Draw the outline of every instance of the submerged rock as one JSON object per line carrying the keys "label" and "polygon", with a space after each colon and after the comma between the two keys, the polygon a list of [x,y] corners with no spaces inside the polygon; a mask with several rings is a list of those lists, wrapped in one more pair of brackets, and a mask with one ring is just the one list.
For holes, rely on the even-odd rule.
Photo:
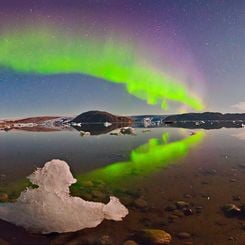
{"label": "submerged rock", "polygon": [[13,223],[33,232],[44,233],[58,232],[59,233],[76,231],[86,228],[94,227],[100,224],[105,219],[119,221],[128,214],[128,210],[120,202],[116,197],[110,197],[110,201],[106,204],[99,202],[84,201],[82,198],[70,196],[69,186],[76,182],[71,173],[68,165],[66,162],[59,160],[53,160],[46,163],[43,168],[37,169],[33,174],[28,177],[31,182],[39,187],[34,189],[30,188],[22,192],[16,203],[4,203],[0,205],[0,219]]}
{"label": "submerged rock", "polygon": [[191,205],[190,204],[184,201],[177,201],[176,204],[177,208],[182,209],[187,208]]}
{"label": "submerged rock", "polygon": [[8,201],[8,194],[6,193],[0,193],[0,202],[4,202]]}
{"label": "submerged rock", "polygon": [[80,131],[80,136],[90,136],[92,134],[90,132]]}
{"label": "submerged rock", "polygon": [[240,214],[241,213],[241,209],[236,206],[237,205],[233,204],[228,203],[230,204],[225,204],[222,209],[223,209],[224,213],[228,216],[236,216]]}
{"label": "submerged rock", "polygon": [[138,208],[143,208],[141,209],[146,208],[147,208],[148,204],[144,199],[140,198],[139,198],[134,201],[134,205]]}
{"label": "submerged rock", "polygon": [[168,244],[171,242],[172,238],[170,234],[163,230],[153,229],[144,229],[138,233],[138,236],[140,240],[141,241],[145,244],[151,245],[155,245]]}
{"label": "submerged rock", "polygon": [[98,241],[99,245],[112,245],[113,243],[111,237],[108,235],[104,235],[99,239],[99,243]]}
{"label": "submerged rock", "polygon": [[191,234],[186,232],[181,232],[177,234],[177,237],[180,239],[187,239],[191,238]]}
{"label": "submerged rock", "polygon": [[124,135],[136,135],[134,128],[130,127],[124,127],[120,129],[120,133]]}
{"label": "submerged rock", "polygon": [[123,245],[138,245],[138,243],[133,240],[128,240],[124,242]]}

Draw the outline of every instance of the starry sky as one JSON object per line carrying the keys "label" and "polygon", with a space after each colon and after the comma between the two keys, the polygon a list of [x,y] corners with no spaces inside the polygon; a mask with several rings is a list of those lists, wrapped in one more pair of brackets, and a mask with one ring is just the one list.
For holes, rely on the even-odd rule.
{"label": "starry sky", "polygon": [[[93,39],[100,43],[109,38],[118,41],[118,45],[131,43],[138,54],[137,59],[144,63],[150,64],[151,68],[172,77],[204,103],[203,111],[240,112],[245,112],[245,100],[244,96],[245,82],[245,1],[241,0],[130,0],[55,0],[51,1],[39,0],[1,0],[0,5],[0,41],[13,34],[18,39],[19,35],[28,31],[48,29],[52,31],[54,38],[58,39],[57,32],[68,39]],[[168,110],[163,110],[159,104],[151,105],[148,101],[129,93],[123,84],[107,82],[103,77],[93,76],[79,72],[72,72],[40,73],[33,71],[24,72],[9,64],[0,53],[0,118],[19,117],[42,115],[75,115],[85,111],[94,109],[103,110],[118,114],[165,114],[193,111],[194,109],[175,101],[169,101]],[[31,46],[23,56],[23,61],[33,53]],[[15,49],[11,49],[12,54],[19,53]],[[12,56],[20,61],[22,57]],[[97,50],[96,55],[100,57],[101,53]]]}

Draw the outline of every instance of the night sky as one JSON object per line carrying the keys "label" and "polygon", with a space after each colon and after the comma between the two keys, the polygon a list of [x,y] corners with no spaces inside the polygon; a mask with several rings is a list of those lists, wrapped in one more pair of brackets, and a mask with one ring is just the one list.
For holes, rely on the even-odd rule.
{"label": "night sky", "polygon": [[[0,118],[33,116],[38,115],[75,115],[85,111],[94,109],[103,110],[118,114],[158,114],[194,111],[195,107],[191,107],[192,103],[184,105],[187,99],[172,102],[171,95],[166,97],[168,104],[168,110],[162,110],[160,103],[153,105],[149,105],[149,100],[143,95],[125,88],[124,84],[116,82],[108,82],[107,76],[102,76],[97,64],[104,61],[100,45],[109,39],[114,42],[113,54],[120,54],[122,47],[132,47],[133,59],[137,61],[137,66],[130,60],[124,59],[123,67],[129,70],[140,72],[139,64],[143,64],[144,69],[158,75],[163,73],[165,77],[170,77],[183,86],[188,93],[187,98],[192,97],[202,102],[204,106],[200,111],[245,112],[245,100],[244,95],[245,79],[245,1],[241,0],[134,0],[55,0],[51,1],[41,0],[0,0]],[[48,49],[38,38],[36,33],[48,33],[48,43],[59,41],[57,47],[52,46]],[[47,57],[52,57],[51,61],[44,66],[39,64],[42,50]],[[117,63],[112,67],[113,62],[108,63],[112,73],[108,78],[117,78]],[[26,35],[35,40],[35,45],[25,47]],[[99,47],[94,49],[92,45],[86,44],[84,40],[94,41]],[[96,63],[84,68],[81,66],[87,61]],[[83,45],[82,50],[86,50],[86,55],[80,55],[79,47]],[[81,64],[75,64],[73,57],[81,59]],[[65,63],[61,58],[69,62],[74,62],[74,67]],[[176,85],[174,83],[169,87],[172,92]],[[66,56],[61,53],[63,43]],[[126,74],[121,74],[120,79],[124,78]],[[23,46],[25,51],[17,50]],[[96,72],[89,70],[96,67]],[[78,55],[73,49],[78,49]],[[140,74],[136,74],[136,81]]]}

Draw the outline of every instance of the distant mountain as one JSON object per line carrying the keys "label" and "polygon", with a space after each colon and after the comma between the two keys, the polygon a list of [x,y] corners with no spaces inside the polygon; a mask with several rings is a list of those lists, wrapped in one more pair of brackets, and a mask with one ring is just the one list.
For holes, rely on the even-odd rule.
{"label": "distant mountain", "polygon": [[84,113],[83,113],[74,118],[71,122],[80,123],[103,123],[107,122],[112,123],[132,123],[132,119],[130,117],[113,115],[113,114],[107,112],[101,111],[89,111]]}
{"label": "distant mountain", "polygon": [[208,120],[216,121],[214,120],[221,121],[233,121],[240,120],[245,121],[245,113],[240,113],[242,114],[236,113],[230,113],[224,114],[216,112],[206,112],[202,113],[189,113],[173,115],[166,117],[164,121],[172,122],[175,121],[210,121]]}

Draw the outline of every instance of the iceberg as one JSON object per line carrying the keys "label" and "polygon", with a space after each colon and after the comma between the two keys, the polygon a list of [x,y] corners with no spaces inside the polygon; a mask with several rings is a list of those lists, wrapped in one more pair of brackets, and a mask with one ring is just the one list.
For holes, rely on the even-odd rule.
{"label": "iceberg", "polygon": [[101,223],[104,219],[120,221],[128,214],[128,210],[117,198],[112,196],[107,204],[96,202],[86,201],[79,197],[74,197],[70,195],[69,186],[77,181],[72,175],[68,164],[64,161],[55,159],[46,163],[43,168],[38,169],[28,177],[31,182],[39,187],[35,188],[28,188],[22,192],[20,196],[15,203],[6,203],[0,204],[0,219],[16,224],[17,226],[21,226],[32,232],[45,234],[55,232],[59,233],[68,232],[72,232],[86,228],[90,228],[95,227]]}

